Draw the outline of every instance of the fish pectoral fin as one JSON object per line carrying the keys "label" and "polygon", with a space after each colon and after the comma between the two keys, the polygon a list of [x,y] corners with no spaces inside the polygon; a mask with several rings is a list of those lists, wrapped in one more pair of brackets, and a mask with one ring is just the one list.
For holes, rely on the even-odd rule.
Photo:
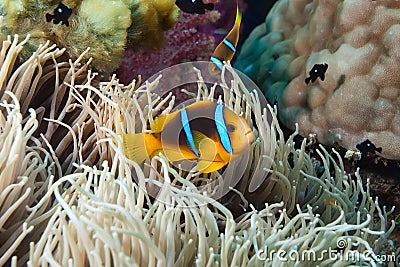
{"label": "fish pectoral fin", "polygon": [[204,160],[200,160],[196,166],[196,168],[199,172],[206,173],[210,173],[218,170],[225,166],[228,163],[226,162],[220,161],[216,161],[212,162]]}
{"label": "fish pectoral fin", "polygon": [[[201,132],[197,131],[192,131],[193,139],[196,149],[200,151],[200,144],[203,140],[207,140],[208,143],[209,139],[212,143],[213,141],[211,139]],[[202,144],[204,145],[207,143]]]}
{"label": "fish pectoral fin", "polygon": [[218,152],[217,144],[211,139],[207,137],[203,137],[203,138],[199,143],[200,160],[199,161],[196,166],[196,169],[200,172],[204,173],[208,173],[216,171],[220,169],[225,166],[228,162],[223,160]]}
{"label": "fish pectoral fin", "polygon": [[199,152],[200,156],[200,160],[213,161],[214,161],[218,153],[217,145],[213,140],[201,133],[196,131],[193,132],[193,133],[195,145]]}
{"label": "fish pectoral fin", "polygon": [[126,157],[140,164],[141,163],[146,159],[150,157],[149,156],[146,147],[145,137],[145,133],[140,133],[138,134],[121,134],[122,141],[123,151]]}
{"label": "fish pectoral fin", "polygon": [[211,139],[203,136],[199,144],[200,159],[197,165],[196,164],[196,169],[200,172],[204,173],[208,173],[213,172],[220,169],[227,164],[227,162],[222,160],[218,153],[218,151],[217,144]]}

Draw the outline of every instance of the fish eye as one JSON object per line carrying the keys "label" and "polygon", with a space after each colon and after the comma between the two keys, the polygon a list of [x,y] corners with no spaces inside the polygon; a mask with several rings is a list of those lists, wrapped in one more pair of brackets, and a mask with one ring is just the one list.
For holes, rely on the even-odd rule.
{"label": "fish eye", "polygon": [[233,132],[237,129],[236,128],[234,125],[230,124],[227,125],[227,129],[229,132]]}

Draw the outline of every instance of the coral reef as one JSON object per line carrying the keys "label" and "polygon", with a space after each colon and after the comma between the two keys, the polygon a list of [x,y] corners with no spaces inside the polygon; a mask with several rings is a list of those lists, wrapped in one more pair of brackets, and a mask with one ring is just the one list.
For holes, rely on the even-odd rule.
{"label": "coral reef", "polygon": [[39,44],[44,44],[49,40],[53,44],[66,49],[67,56],[75,61],[88,47],[92,48],[84,55],[85,59],[93,57],[93,65],[98,71],[110,72],[116,69],[120,64],[126,48],[136,49],[143,48],[153,49],[163,47],[163,32],[173,26],[179,16],[179,10],[173,0],[131,0],[127,1],[115,0],[73,0],[64,2],[72,9],[72,15],[68,18],[69,26],[46,20],[46,14],[53,14],[62,1],[20,0],[0,1],[0,15],[4,15],[4,20],[0,30],[0,40],[4,40],[7,35],[17,33],[23,38],[29,34],[30,38],[21,55],[24,61],[38,48]]}
{"label": "coral reef", "polygon": [[[368,139],[378,147],[382,147],[382,156],[391,159],[400,159],[399,104],[399,81],[397,72],[399,52],[396,45],[399,37],[400,3],[396,1],[332,0],[326,1],[291,0],[277,2],[262,24],[255,29],[244,44],[235,66],[253,78],[262,89],[268,99],[272,104],[277,98],[279,117],[286,126],[294,129],[295,123],[299,122],[300,132],[304,137],[314,132],[319,142],[330,145],[337,143],[348,149],[355,149],[356,144]],[[305,80],[314,64],[328,63],[324,81],[318,79],[313,83],[306,85]]]}
{"label": "coral reef", "polygon": [[117,71],[118,78],[124,83],[129,83],[140,75],[145,80],[164,68],[189,60],[206,60],[210,57],[215,46],[214,37],[209,33],[201,31],[201,27],[205,24],[215,22],[219,17],[218,11],[211,11],[203,15],[182,13],[173,28],[164,33],[165,46],[157,51],[141,50],[127,50],[120,66]]}
{"label": "coral reef", "polygon": [[[212,181],[218,182],[222,176],[218,173],[198,174],[184,171],[172,165],[163,156],[157,156],[143,166],[129,160],[123,154],[118,133],[146,131],[150,121],[159,113],[168,113],[173,109],[175,100],[172,95],[162,99],[155,93],[162,82],[161,78],[139,85],[122,85],[113,77],[109,82],[98,82],[96,74],[87,69],[88,65],[80,63],[81,57],[68,63],[60,60],[63,52],[48,43],[40,47],[27,61],[13,69],[19,52],[28,40],[19,41],[9,37],[2,45],[0,56],[1,116],[0,115],[2,154],[11,151],[4,158],[11,159],[0,166],[0,222],[2,226],[0,237],[0,264],[39,266],[44,265],[193,266],[229,266],[236,265],[263,266],[303,265],[310,264],[290,257],[283,263],[277,254],[265,254],[266,251],[279,250],[302,255],[313,249],[317,258],[313,263],[320,266],[381,265],[379,254],[396,256],[389,240],[395,225],[387,220],[389,212],[381,208],[364,187],[358,172],[353,178],[345,172],[340,157],[332,149],[332,155],[321,146],[319,152],[321,165],[304,153],[305,141],[300,149],[295,149],[293,139],[297,132],[285,140],[272,109],[262,107],[256,94],[247,91],[237,73],[227,64],[222,73],[231,73],[233,80],[223,80],[220,85],[223,90],[220,100],[236,112],[243,111],[245,118],[254,124],[257,140],[252,146],[239,184],[228,194],[217,200],[211,195],[221,184],[216,183],[212,191],[201,191],[199,185]],[[208,88],[199,72],[196,99],[212,99],[215,87]],[[240,215],[234,216],[231,210],[237,206],[237,198],[243,208]],[[252,193],[247,192],[256,179],[261,185]],[[263,168],[267,162],[272,162],[271,170]],[[334,250],[333,258],[323,251]],[[360,257],[350,259],[345,255],[356,255]],[[396,264],[393,258],[388,264]]]}
{"label": "coral reef", "polygon": [[262,2],[255,0],[243,0],[246,6],[243,16],[242,24],[243,26],[240,37],[238,47],[238,52],[244,41],[249,35],[253,29],[264,21],[266,16],[270,10],[277,0],[264,1]]}

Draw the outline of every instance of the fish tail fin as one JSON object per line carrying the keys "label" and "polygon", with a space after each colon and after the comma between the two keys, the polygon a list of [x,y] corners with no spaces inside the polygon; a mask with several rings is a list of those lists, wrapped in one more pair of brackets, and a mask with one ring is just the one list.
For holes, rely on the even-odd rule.
{"label": "fish tail fin", "polygon": [[378,147],[377,149],[376,147],[376,151],[380,153],[382,153],[382,147]]}
{"label": "fish tail fin", "polygon": [[143,133],[137,134],[121,134],[123,149],[124,153],[126,157],[140,164],[145,160],[151,157],[152,154],[157,150],[160,145],[160,141],[155,138],[153,134]]}
{"label": "fish tail fin", "polygon": [[309,77],[305,79],[305,83],[308,84],[309,84],[309,83],[311,79],[311,77]]}
{"label": "fish tail fin", "polygon": [[209,10],[213,10],[214,8],[214,3],[207,3],[209,4],[205,4],[204,7],[205,9]]}

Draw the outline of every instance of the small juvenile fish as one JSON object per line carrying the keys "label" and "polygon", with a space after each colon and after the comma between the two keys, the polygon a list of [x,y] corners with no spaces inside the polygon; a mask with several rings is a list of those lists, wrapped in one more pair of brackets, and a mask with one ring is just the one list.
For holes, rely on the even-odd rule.
{"label": "small juvenile fish", "polygon": [[60,3],[55,9],[52,15],[48,13],[46,15],[46,21],[49,22],[50,22],[52,19],[55,24],[57,24],[61,22],[62,25],[70,26],[68,20],[72,13],[72,9],[68,6],[64,5],[65,4]]}
{"label": "small juvenile fish", "polygon": [[273,108],[276,108],[274,107],[278,108],[278,98],[276,94],[275,99],[273,104]]}
{"label": "small juvenile fish", "polygon": [[202,0],[176,0],[175,4],[180,8],[183,12],[193,14],[205,14],[205,10],[212,10],[214,9],[214,5],[215,4],[211,3],[204,4]]}
{"label": "small juvenile fish", "polygon": [[223,61],[232,60],[235,54],[240,32],[240,27],[242,16],[240,12],[238,6],[237,9],[236,16],[234,25],[230,31],[224,39],[216,48],[209,60],[215,64],[210,64],[210,72],[215,74],[222,70],[223,66]]}
{"label": "small juvenile fish", "polygon": [[318,77],[323,81],[324,81],[325,77],[325,73],[328,67],[328,64],[325,63],[321,64],[315,64],[309,73],[310,76],[304,80],[307,85],[311,81],[312,83],[315,82]]}
{"label": "small juvenile fish", "polygon": [[340,204],[338,200],[332,197],[328,197],[326,198],[325,199],[325,204],[326,204],[334,208],[338,207]]}
{"label": "small juvenile fish", "polygon": [[356,145],[356,148],[363,154],[374,154],[377,152],[381,153],[382,152],[382,148],[380,147],[377,148],[369,139],[366,140]]}
{"label": "small juvenile fish", "polygon": [[209,173],[220,169],[243,153],[249,146],[254,138],[254,134],[244,118],[238,115],[222,104],[218,104],[210,101],[199,101],[167,115],[156,118],[151,125],[152,133],[126,134],[121,134],[124,153],[128,158],[140,164],[146,159],[151,158],[157,155],[161,152],[171,162],[187,159],[188,160],[197,160],[196,169],[203,173]]}

